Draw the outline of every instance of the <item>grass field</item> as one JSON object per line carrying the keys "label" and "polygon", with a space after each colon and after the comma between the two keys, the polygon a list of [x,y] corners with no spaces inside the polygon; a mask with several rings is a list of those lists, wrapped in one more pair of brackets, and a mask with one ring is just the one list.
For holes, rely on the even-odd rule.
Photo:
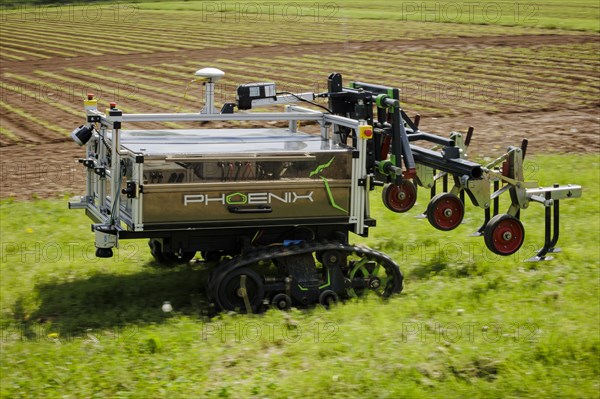
{"label": "grass field", "polygon": [[[386,20],[451,23],[491,25],[539,27],[546,29],[565,29],[597,32],[600,28],[598,21],[600,14],[600,8],[597,2],[590,0],[569,1],[555,0],[546,0],[542,2],[502,0],[474,2],[458,2],[430,0],[412,1],[384,1],[344,0],[332,2],[316,2],[312,0],[297,0],[293,2],[257,2],[249,0],[238,0],[234,2],[189,1],[149,1],[126,3],[121,4],[127,12],[133,15],[133,10],[188,11],[203,12],[209,18],[236,18],[254,20],[261,18],[268,20],[274,16],[284,15],[290,21],[304,17],[332,22],[340,18],[381,21]],[[49,10],[64,1],[35,0],[1,0],[6,12],[31,4]],[[92,8],[101,7],[106,1],[96,1],[85,7]]]}
{"label": "grass field", "polygon": [[[524,263],[543,240],[542,207],[534,207],[523,214],[527,237],[523,248],[510,258],[495,257],[486,250],[481,239],[465,237],[478,227],[482,215],[470,207],[464,225],[450,233],[435,232],[425,221],[413,219],[415,213],[399,215],[385,211],[376,192],[372,197],[379,226],[368,239],[355,239],[392,255],[406,274],[405,292],[384,304],[373,298],[347,303],[328,311],[321,308],[284,313],[272,310],[261,316],[221,315],[209,320],[202,286],[209,268],[201,262],[166,270],[152,263],[145,241],[125,243],[114,261],[93,258],[94,247],[84,214],[66,209],[65,201],[2,202],[1,306],[2,310],[2,396],[7,398],[156,397],[183,398],[282,398],[286,397],[381,398],[479,397],[484,398],[595,397],[598,393],[600,342],[598,337],[599,219],[599,156],[579,157],[538,157],[527,162],[531,180],[586,183],[584,198],[562,203],[562,252],[553,262]],[[175,312],[166,316],[161,309],[163,301],[171,301]],[[416,209],[424,207],[427,200],[420,200]]]}
{"label": "grass field", "polygon": [[587,0],[566,2],[559,0],[547,0],[543,2],[528,1],[516,2],[510,0],[471,2],[459,2],[430,0],[420,1],[378,1],[346,0],[334,2],[315,2],[311,0],[304,0],[287,3],[266,2],[258,8],[258,3],[248,0],[228,3],[224,2],[222,7],[215,7],[205,2],[174,1],[160,2],[147,2],[140,4],[140,9],[159,10],[203,11],[209,16],[222,14],[230,17],[237,12],[244,18],[244,12],[249,19],[260,15],[267,16],[281,13],[292,19],[301,15],[333,21],[338,18],[344,18],[380,21],[384,20],[430,22],[535,27],[547,29],[562,29],[592,31],[598,31],[600,27],[598,23],[600,8],[596,2]]}

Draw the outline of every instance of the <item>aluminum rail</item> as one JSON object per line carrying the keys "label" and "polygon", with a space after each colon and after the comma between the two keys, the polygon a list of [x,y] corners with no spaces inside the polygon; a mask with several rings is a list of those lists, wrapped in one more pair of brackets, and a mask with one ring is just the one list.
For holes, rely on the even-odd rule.
{"label": "aluminum rail", "polygon": [[323,118],[324,114],[321,112],[307,113],[309,112],[281,112],[277,113],[256,113],[220,114],[200,114],[196,113],[170,114],[166,113],[162,114],[124,114],[119,117],[107,118],[112,121],[131,122],[155,122],[178,121],[254,121],[299,120],[318,120]]}
{"label": "aluminum rail", "polygon": [[358,129],[359,126],[361,126],[361,121],[341,116],[330,114],[324,114],[324,120],[333,124],[353,129]]}

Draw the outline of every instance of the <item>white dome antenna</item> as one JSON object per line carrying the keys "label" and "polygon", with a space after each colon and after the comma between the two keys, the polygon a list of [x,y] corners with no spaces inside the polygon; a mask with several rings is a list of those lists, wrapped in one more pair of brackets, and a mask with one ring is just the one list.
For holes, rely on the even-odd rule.
{"label": "white dome antenna", "polygon": [[205,106],[200,113],[204,114],[215,114],[219,112],[214,108],[214,83],[223,77],[225,74],[224,72],[216,68],[208,68],[203,68],[196,71],[194,75],[198,77],[198,80],[203,80],[205,87]]}
{"label": "white dome antenna", "polygon": [[195,73],[196,76],[210,83],[213,83],[217,81],[225,75],[226,74],[222,71],[216,68],[204,68],[197,70]]}

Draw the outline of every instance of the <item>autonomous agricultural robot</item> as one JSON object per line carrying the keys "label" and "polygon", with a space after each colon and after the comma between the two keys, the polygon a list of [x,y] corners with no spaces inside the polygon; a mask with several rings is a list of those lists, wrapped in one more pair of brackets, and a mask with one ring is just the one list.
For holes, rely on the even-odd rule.
{"label": "autonomous agricultural robot", "polygon": [[[86,123],[72,132],[73,139],[86,150],[81,162],[86,172],[86,194],[68,202],[71,209],[83,209],[92,220],[98,257],[110,257],[121,240],[146,238],[155,261],[165,265],[189,262],[199,252],[207,263],[216,264],[207,284],[208,297],[218,309],[257,313],[269,305],[280,309],[317,303],[327,306],[343,298],[359,296],[372,292],[386,298],[403,290],[403,276],[397,263],[387,254],[349,243],[350,232],[365,237],[377,223],[370,213],[370,191],[382,186],[382,201],[391,212],[408,212],[415,204],[418,186],[428,190],[431,197],[424,215],[434,228],[446,231],[457,228],[463,220],[466,198],[484,211],[485,221],[475,234],[482,237],[490,251],[503,256],[514,254],[521,246],[526,235],[519,216],[533,201],[545,206],[545,245],[532,260],[547,260],[557,249],[560,200],[581,196],[580,185],[541,187],[524,179],[523,162],[527,147],[526,139],[486,166],[467,159],[467,150],[474,130],[470,127],[465,134],[454,132],[447,138],[420,130],[418,116],[411,120],[400,105],[400,89],[355,81],[344,87],[341,74],[330,74],[326,93],[277,92],[275,83],[250,83],[237,87],[236,102],[225,103],[220,110],[215,109],[214,85],[225,73],[212,67],[196,71],[197,78],[203,81],[206,101],[199,113],[127,114],[113,104],[103,113],[91,93],[85,101]],[[149,122],[193,123],[227,121],[246,127],[139,130],[124,130],[126,124]],[[499,213],[499,196],[509,197],[506,213]],[[278,106],[284,112],[258,112],[251,109]],[[314,126],[315,134],[303,133],[298,124]],[[250,127],[258,124],[281,127]]]}

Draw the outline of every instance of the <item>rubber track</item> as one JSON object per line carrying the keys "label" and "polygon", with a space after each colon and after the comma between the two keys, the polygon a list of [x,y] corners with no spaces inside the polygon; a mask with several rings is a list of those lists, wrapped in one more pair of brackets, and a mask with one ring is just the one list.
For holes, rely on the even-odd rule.
{"label": "rubber track", "polygon": [[286,257],[331,250],[345,252],[349,255],[354,255],[366,258],[371,261],[375,261],[386,269],[395,268],[399,274],[400,284],[400,288],[391,294],[401,293],[403,286],[403,276],[398,265],[387,255],[367,247],[345,244],[339,242],[325,241],[317,241],[283,246],[264,247],[241,255],[236,256],[219,264],[210,279],[208,285],[208,293],[210,298],[216,302],[218,288],[224,276],[239,268],[256,264],[256,263],[270,261]]}

